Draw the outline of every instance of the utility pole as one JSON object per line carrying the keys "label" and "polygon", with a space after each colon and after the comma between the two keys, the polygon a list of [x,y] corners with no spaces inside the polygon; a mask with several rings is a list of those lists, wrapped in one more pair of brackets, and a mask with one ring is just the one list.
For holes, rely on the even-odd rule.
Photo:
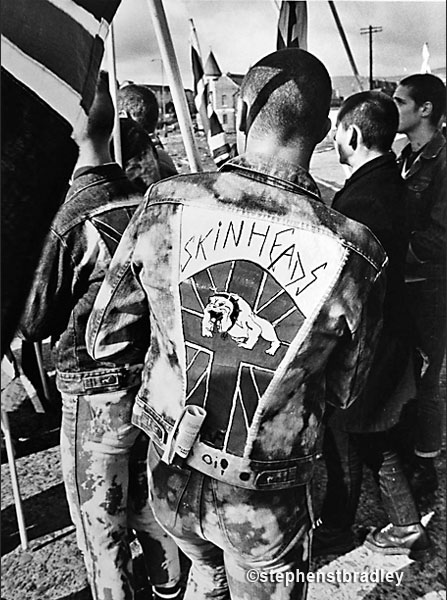
{"label": "utility pole", "polygon": [[373,34],[378,33],[382,31],[382,27],[377,27],[369,25],[367,28],[361,28],[360,32],[362,36],[363,35],[368,34],[369,36],[369,87],[371,91],[373,88]]}

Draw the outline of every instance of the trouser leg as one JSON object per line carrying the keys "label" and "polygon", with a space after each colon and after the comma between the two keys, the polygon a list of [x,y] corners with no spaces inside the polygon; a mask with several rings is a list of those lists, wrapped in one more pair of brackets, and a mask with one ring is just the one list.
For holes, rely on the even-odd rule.
{"label": "trouser leg", "polygon": [[321,513],[321,517],[324,527],[332,529],[347,529],[353,526],[360,496],[363,474],[362,461],[353,437],[351,433],[327,427],[324,432],[323,453],[327,471],[327,485]]}
{"label": "trouser leg", "polygon": [[148,437],[141,431],[130,453],[129,470],[129,488],[128,521],[129,527],[135,530],[139,542],[142,548],[146,569],[152,585],[158,588],[171,588],[179,583],[181,574],[178,548],[175,542],[161,527],[156,520],[149,502],[148,477],[148,464],[147,460],[149,441]]}
{"label": "trouser leg", "polygon": [[[269,491],[248,490],[229,485],[210,478],[192,469],[179,469],[165,465],[152,450],[150,454],[151,484],[151,500],[156,516],[170,534],[174,536],[179,546],[192,562],[185,599],[190,600],[244,600],[251,597],[260,600],[300,600],[306,596],[306,575],[309,567],[310,553],[311,510],[308,486],[301,486],[287,490]],[[292,580],[280,576],[275,579],[275,573],[291,572]],[[300,581],[296,576],[297,570],[302,573]]]}
{"label": "trouser leg", "polygon": [[415,504],[410,487],[398,455],[393,447],[391,437],[388,432],[370,434],[356,434],[363,448],[365,461],[372,470],[381,492],[382,503],[390,521],[393,525],[404,526],[420,522],[420,516]]}
{"label": "trouser leg", "polygon": [[439,386],[439,379],[446,348],[446,331],[447,325],[445,280],[428,280],[407,285],[409,301],[411,312],[416,328],[418,349],[424,358],[416,399],[416,419],[414,423],[415,433],[415,454],[427,458],[436,456],[440,453],[442,440],[443,410]]}
{"label": "trouser leg", "polygon": [[76,527],[77,540],[83,555],[94,600],[128,600],[134,598],[132,567],[127,525],[128,467],[130,450],[140,432],[130,422],[135,390],[85,396],[72,396],[63,394],[63,414],[61,434],[62,469],[71,517]]}

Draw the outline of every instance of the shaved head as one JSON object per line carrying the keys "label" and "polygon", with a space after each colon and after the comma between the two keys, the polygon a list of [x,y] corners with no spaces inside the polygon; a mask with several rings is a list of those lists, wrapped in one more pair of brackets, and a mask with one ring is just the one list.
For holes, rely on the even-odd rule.
{"label": "shaved head", "polygon": [[316,144],[325,134],[332,93],[331,80],[325,67],[315,56],[301,49],[291,48],[275,52],[263,58],[250,69],[243,81],[241,89],[241,99],[249,106],[246,116],[245,133],[258,137],[274,135],[281,144],[288,144],[298,141],[303,144]]}

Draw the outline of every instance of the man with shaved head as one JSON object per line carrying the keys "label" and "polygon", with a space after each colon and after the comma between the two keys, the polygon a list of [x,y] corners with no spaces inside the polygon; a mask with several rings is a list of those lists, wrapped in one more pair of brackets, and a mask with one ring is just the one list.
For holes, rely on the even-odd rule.
{"label": "man with shaved head", "polygon": [[325,207],[308,169],[313,150],[328,132],[331,82],[324,65],[312,55],[300,49],[285,49],[266,56],[250,69],[241,87],[238,124],[238,155],[216,172],[182,175],[153,185],[122,239],[89,321],[87,344],[94,357],[118,363],[142,342],[140,333],[149,321],[151,329],[142,382],[133,414],[133,422],[147,432],[152,441],[149,453],[152,505],[157,519],[192,561],[185,597],[190,600],[255,598],[259,600],[305,598],[310,557],[311,512],[309,491],[325,397],[338,406],[349,406],[359,394],[367,377],[381,317],[386,255],[368,229]]}

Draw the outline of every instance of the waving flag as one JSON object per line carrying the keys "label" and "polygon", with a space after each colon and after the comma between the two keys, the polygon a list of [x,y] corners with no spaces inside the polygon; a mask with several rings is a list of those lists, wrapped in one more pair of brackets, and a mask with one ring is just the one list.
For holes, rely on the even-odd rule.
{"label": "waving flag", "polygon": [[307,2],[303,0],[297,1],[282,1],[280,11],[278,26],[277,49],[279,50],[284,48],[295,47],[307,50]]}
{"label": "waving flag", "polygon": [[72,129],[85,120],[94,96],[96,80],[104,49],[104,41],[111,21],[119,4],[119,0],[2,0],[2,7],[2,170],[2,354],[13,336],[46,232],[63,196],[77,158],[77,147],[71,138]]}
{"label": "waving flag", "polygon": [[196,31],[192,19],[190,19],[191,29],[191,58],[194,81],[194,92],[195,104],[208,140],[208,144],[214,161],[219,168],[230,156],[230,146],[226,141],[226,137],[217,115],[214,110],[209,98],[209,91],[204,72]]}

